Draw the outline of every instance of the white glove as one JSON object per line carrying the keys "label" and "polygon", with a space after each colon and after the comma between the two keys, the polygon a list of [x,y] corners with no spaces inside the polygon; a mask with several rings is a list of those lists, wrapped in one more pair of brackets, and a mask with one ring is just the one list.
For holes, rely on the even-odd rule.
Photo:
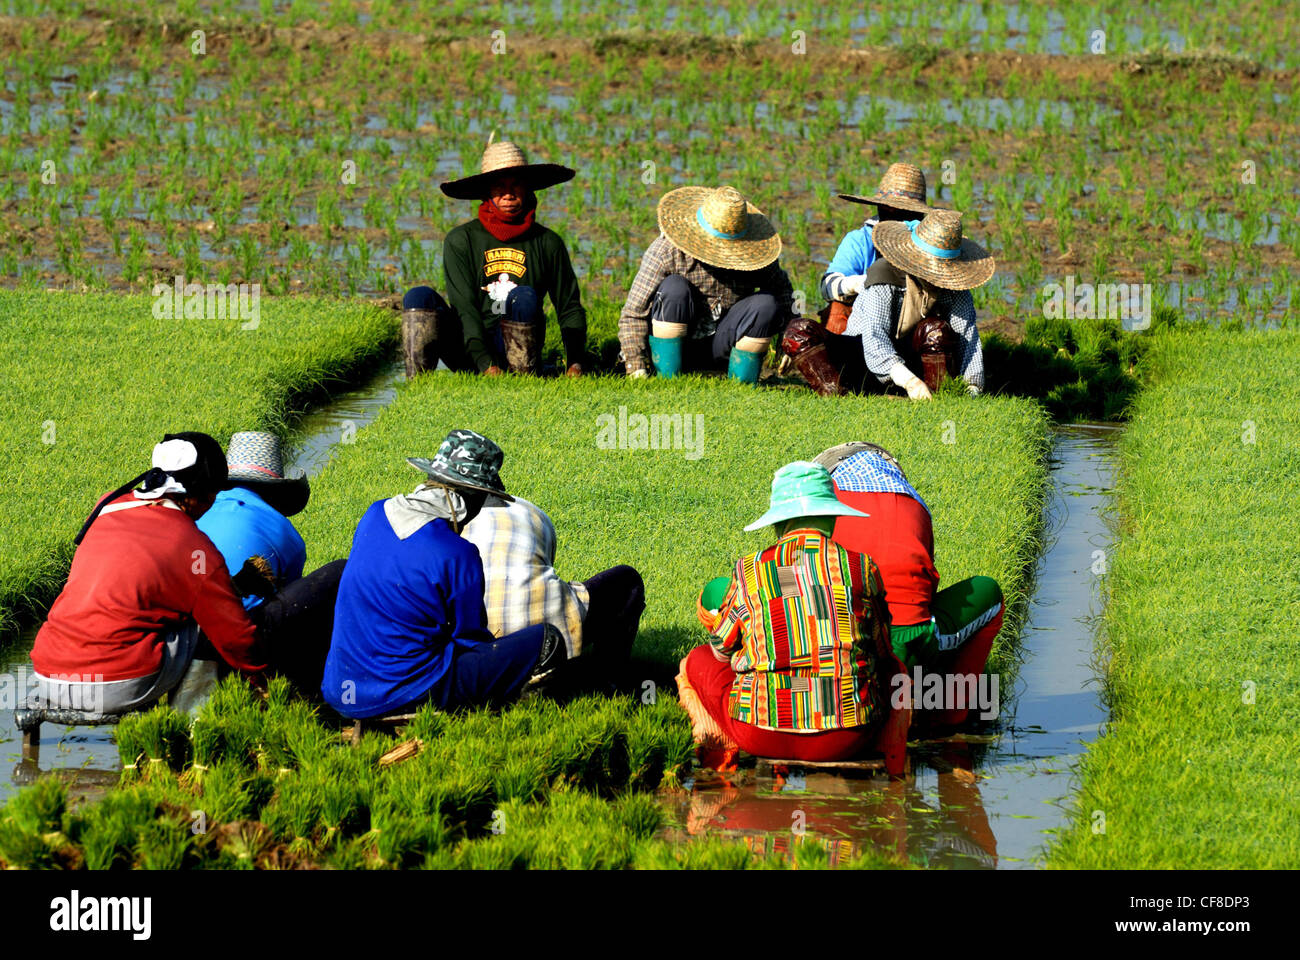
{"label": "white glove", "polygon": [[841,283],[840,287],[842,296],[856,296],[862,294],[865,288],[865,275],[846,276]]}
{"label": "white glove", "polygon": [[895,364],[890,373],[891,380],[906,391],[911,400],[927,400],[932,398],[932,394],[923,381],[909,370],[902,362]]}
{"label": "white glove", "polygon": [[981,392],[980,388],[974,384],[970,383],[967,383],[967,390],[971,396],[978,396]]}
{"label": "white glove", "polygon": [[484,289],[488,292],[491,299],[496,302],[500,303],[504,303],[508,296],[511,290],[518,285],[511,280],[509,273],[504,273],[499,274],[497,280],[487,285]]}
{"label": "white glove", "polygon": [[634,369],[626,375],[632,379],[637,379],[648,378],[648,371],[642,367],[638,369]]}

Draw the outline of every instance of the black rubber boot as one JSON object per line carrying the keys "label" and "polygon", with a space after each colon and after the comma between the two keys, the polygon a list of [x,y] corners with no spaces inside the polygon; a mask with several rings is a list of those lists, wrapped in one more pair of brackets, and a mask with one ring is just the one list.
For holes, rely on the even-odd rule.
{"label": "black rubber boot", "polygon": [[405,309],[402,320],[402,336],[406,375],[409,380],[423,371],[436,369],[439,357],[438,352],[439,315],[434,309]]}
{"label": "black rubber boot", "polygon": [[516,322],[503,318],[500,321],[506,363],[510,373],[536,375],[541,372],[542,362],[542,328],[537,324]]}
{"label": "black rubber boot", "polygon": [[548,623],[545,627],[543,643],[537,662],[523,688],[521,697],[527,697],[539,694],[553,695],[562,690],[572,667],[578,661],[569,661],[566,642],[558,629]]}

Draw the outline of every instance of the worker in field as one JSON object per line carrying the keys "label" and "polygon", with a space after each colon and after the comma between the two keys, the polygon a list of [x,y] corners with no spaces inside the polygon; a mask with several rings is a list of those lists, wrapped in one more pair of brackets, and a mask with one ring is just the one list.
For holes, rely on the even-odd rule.
{"label": "worker in field", "polygon": [[77,709],[96,714],[120,714],[149,707],[180,685],[194,658],[216,659],[252,677],[266,670],[273,654],[245,610],[220,552],[196,524],[220,492],[229,488],[226,459],[217,440],[201,432],[168,433],[153,449],[151,468],[100,499],[75,539],[76,548],[67,581],[37,635],[30,655],[38,683],[33,706]]}
{"label": "worker in field", "polygon": [[[847,550],[870,555],[879,570],[890,615],[890,638],[894,654],[909,671],[918,666],[927,672],[977,677],[984,669],[990,650],[1003,622],[1004,602],[998,583],[990,577],[974,576],[939,591],[931,516],[926,503],[908,481],[895,458],[886,449],[867,442],[849,442],[824,450],[814,461],[829,470],[837,500],[856,511],[836,518],[832,538]],[[966,720],[970,705],[949,704],[943,711],[914,714],[914,724],[955,725]]]}
{"label": "worker in field", "polygon": [[569,658],[562,633],[553,625],[542,622],[494,638],[486,616],[484,567],[477,547],[460,535],[490,498],[511,502],[498,473],[504,456],[497,444],[470,430],[454,430],[444,439],[432,459],[408,458],[428,478],[410,493],[374,502],[359,521],[338,590],[333,635],[320,690],[328,703],[346,718],[366,718],[413,710],[427,701],[442,709],[501,704],[560,679]]}
{"label": "worker in field", "polygon": [[465,526],[462,536],[477,547],[484,566],[487,623],[497,638],[543,621],[554,625],[563,637],[567,652],[584,685],[605,690],[622,679],[645,607],[645,587],[640,573],[629,565],[617,565],[583,581],[564,581],[554,570],[557,538],[553,520],[537,505],[517,496],[510,500],[489,495],[482,510]]}
{"label": "worker in field", "polygon": [[927,400],[947,376],[962,377],[969,392],[977,395],[984,387],[983,359],[971,290],[985,284],[995,272],[994,258],[962,233],[962,216],[954,211],[934,210],[919,220],[877,222],[872,231],[872,243],[881,256],[866,270],[862,291],[855,298],[842,335],[809,321],[791,324],[781,347],[818,392],[830,394],[897,385],[913,400]]}
{"label": "worker in field", "polygon": [[493,376],[503,372],[540,373],[545,334],[543,299],[549,296],[556,313],[570,377],[582,375],[587,339],[586,316],[569,254],[560,236],[536,221],[537,191],[573,179],[575,170],[553,163],[529,163],[522,149],[510,142],[489,140],[481,161],[479,174],[440,184],[444,194],[455,199],[480,201],[476,217],[452,229],[445,238],[443,260],[447,299],[426,285],[412,288],[403,298],[403,339],[407,377],[435,368],[440,359],[453,370],[469,370]]}
{"label": "worker in field", "polygon": [[891,651],[888,614],[880,576],[871,558],[831,540],[838,517],[867,518],[865,513],[838,500],[828,470],[817,463],[795,462],[778,469],[773,479],[769,510],[744,530],[773,526],[776,539],[770,546],[740,558],[730,579],[718,577],[700,594],[697,613],[712,637],[682,660],[677,680],[680,701],[691,718],[703,760],[710,765],[728,767],[737,750],[767,758],[815,762],[849,760],[877,745],[884,753],[890,774],[903,772],[909,711],[890,709],[891,680],[902,668]]}
{"label": "worker in field", "polygon": [[779,335],[795,312],[793,290],[788,276],[778,263],[782,247],[779,235],[767,217],[731,186],[718,188],[684,187],[666,193],[657,205],[660,233],[645,252],[619,319],[619,338],[627,375],[636,379],[656,372],[661,378],[692,370],[725,369],[731,378],[756,382],[772,338]]}
{"label": "worker in field", "polygon": [[927,185],[923,171],[917,166],[906,163],[894,163],[888,167],[875,193],[868,196],[838,194],[841,199],[859,204],[876,205],[876,217],[866,219],[861,226],[848,233],[841,241],[820,282],[821,295],[829,302],[825,323],[829,332],[843,335],[853,302],[865,290],[868,270],[879,257],[872,238],[874,227],[880,222],[903,221],[918,218],[934,210],[927,202]]}
{"label": "worker in field", "polygon": [[218,493],[212,507],[197,521],[197,527],[213,541],[230,571],[248,570],[236,582],[243,604],[264,634],[292,634],[312,641],[293,645],[301,656],[288,672],[296,687],[314,694],[319,688],[325,656],[332,631],[334,605],[344,560],[332,561],[303,577],[307,546],[289,518],[303,511],[310,497],[310,484],[304,475],[285,476],[281,443],[276,434],[260,431],[235,432],[226,450],[229,488]]}

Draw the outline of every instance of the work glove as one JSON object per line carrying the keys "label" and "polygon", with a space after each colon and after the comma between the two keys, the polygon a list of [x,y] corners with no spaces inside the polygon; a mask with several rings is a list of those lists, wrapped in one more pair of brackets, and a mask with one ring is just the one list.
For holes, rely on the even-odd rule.
{"label": "work glove", "polygon": [[844,278],[841,284],[841,295],[845,297],[852,296],[856,296],[862,294],[865,288],[865,275],[852,275]]}
{"label": "work glove", "polygon": [[932,394],[923,381],[909,370],[902,362],[895,364],[890,373],[891,380],[906,391],[911,400],[927,400],[932,398]]}

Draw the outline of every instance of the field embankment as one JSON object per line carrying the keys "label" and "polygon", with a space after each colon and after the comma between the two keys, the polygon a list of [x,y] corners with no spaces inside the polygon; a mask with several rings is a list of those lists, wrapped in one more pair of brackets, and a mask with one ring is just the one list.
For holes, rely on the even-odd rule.
{"label": "field embankment", "polygon": [[1294,638],[1300,615],[1300,593],[1294,572],[1300,564],[1300,549],[1288,523],[1300,494],[1300,388],[1294,374],[1300,359],[1300,337],[1291,332],[1235,333],[1196,331],[1158,339],[1149,354],[1151,384],[1139,395],[1132,423],[1121,443],[1120,536],[1110,561],[1105,633],[1110,658],[1106,691],[1113,717],[1108,733],[1093,744],[1084,758],[1075,824],[1049,858],[1052,866],[1078,868],[1293,868],[1300,864],[1300,832],[1297,828],[1294,748],[1300,717]]}

